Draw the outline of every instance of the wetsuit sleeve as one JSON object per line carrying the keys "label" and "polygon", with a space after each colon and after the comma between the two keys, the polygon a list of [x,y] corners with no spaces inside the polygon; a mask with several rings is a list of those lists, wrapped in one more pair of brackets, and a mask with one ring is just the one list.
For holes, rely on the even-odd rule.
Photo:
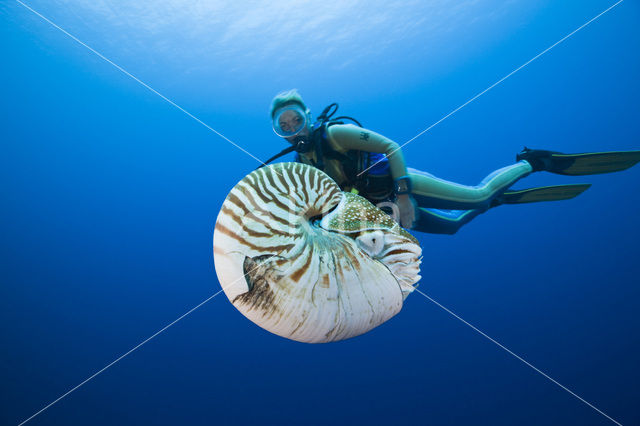
{"label": "wetsuit sleeve", "polygon": [[327,128],[327,132],[329,139],[338,148],[346,150],[356,150],[379,153],[384,153],[388,159],[392,177],[395,179],[408,174],[403,155],[397,143],[379,134],[357,126],[348,124],[346,125],[332,125]]}

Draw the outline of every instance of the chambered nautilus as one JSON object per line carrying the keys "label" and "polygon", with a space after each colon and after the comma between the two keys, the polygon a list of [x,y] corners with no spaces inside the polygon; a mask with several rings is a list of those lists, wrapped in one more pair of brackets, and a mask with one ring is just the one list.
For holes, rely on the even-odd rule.
{"label": "chambered nautilus", "polygon": [[280,336],[298,341],[317,343],[335,341],[360,335],[382,324],[400,311],[405,297],[414,290],[414,285],[420,279],[419,268],[422,251],[417,240],[381,210],[362,197],[342,191],[335,181],[319,169],[299,163],[280,163],[255,170],[240,181],[226,197],[216,222],[213,243],[215,267],[220,282],[231,303],[246,317],[261,327]]}

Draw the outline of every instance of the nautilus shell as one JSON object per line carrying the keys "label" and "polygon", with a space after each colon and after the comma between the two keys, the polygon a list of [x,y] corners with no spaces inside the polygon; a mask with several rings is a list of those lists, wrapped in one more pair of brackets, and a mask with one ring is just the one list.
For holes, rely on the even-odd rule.
{"label": "nautilus shell", "polygon": [[360,335],[387,321],[401,310],[404,298],[414,289],[414,284],[420,279],[419,272],[421,249],[416,239],[382,211],[360,196],[342,191],[328,175],[316,168],[298,163],[280,163],[258,169],[241,180],[229,193],[218,216],[214,233],[214,258],[217,275],[227,297],[242,314],[268,331],[293,340],[316,343],[340,340]]}

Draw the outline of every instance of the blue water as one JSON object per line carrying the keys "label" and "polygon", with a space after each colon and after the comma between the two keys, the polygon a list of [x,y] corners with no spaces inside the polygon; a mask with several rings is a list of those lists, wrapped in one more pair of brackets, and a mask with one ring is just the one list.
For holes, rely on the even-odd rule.
{"label": "blue water", "polygon": [[[0,2],[0,201],[0,342],[0,424],[18,424],[220,289],[212,262],[212,231],[219,208],[231,187],[259,163],[13,0]],[[316,114],[331,101],[372,129],[402,144],[611,5],[614,1],[410,2],[251,2],[244,5],[180,2],[31,1],[27,4],[262,160],[284,147],[269,127],[268,106],[273,94],[296,86]],[[368,334],[336,344],[308,345],[282,339],[249,322],[221,294],[33,419],[33,425],[224,424],[475,424],[614,424],[419,294],[413,294],[397,316]],[[539,173],[520,182],[520,186],[590,182],[594,186],[574,201],[499,207],[477,218],[455,236],[419,235],[424,251],[421,290],[622,424],[640,424],[639,254],[640,166],[622,173],[575,178]],[[569,152],[640,149],[640,41],[638,4],[627,0],[405,147],[408,165],[460,183],[475,184],[494,169],[510,164],[523,145]]]}

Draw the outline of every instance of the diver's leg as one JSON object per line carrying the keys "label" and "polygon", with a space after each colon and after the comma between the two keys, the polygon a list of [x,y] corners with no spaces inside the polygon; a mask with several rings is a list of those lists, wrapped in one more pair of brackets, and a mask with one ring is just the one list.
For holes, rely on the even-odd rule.
{"label": "diver's leg", "polygon": [[468,210],[445,210],[418,208],[419,214],[418,220],[410,230],[415,231],[438,234],[446,234],[453,235],[463,226],[468,223],[485,210],[480,209]]}
{"label": "diver's leg", "polygon": [[524,160],[512,165],[497,170],[489,175],[476,186],[468,186],[444,180],[425,172],[410,168],[408,170],[412,183],[412,194],[419,206],[440,209],[480,209],[484,211],[490,206],[492,199],[503,192],[517,181],[531,173],[532,169],[530,164]]}

